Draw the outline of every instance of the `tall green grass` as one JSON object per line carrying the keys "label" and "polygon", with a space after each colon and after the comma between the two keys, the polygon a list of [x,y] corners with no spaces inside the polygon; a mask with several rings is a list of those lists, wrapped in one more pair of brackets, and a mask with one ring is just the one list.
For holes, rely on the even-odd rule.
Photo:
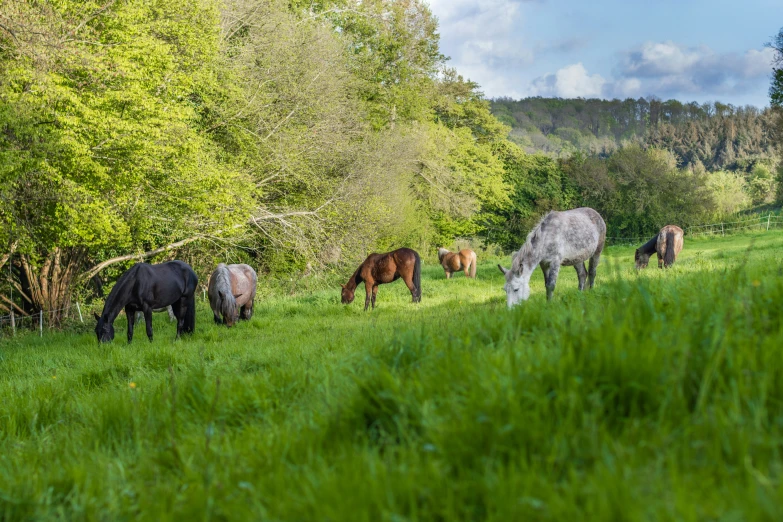
{"label": "tall green grass", "polygon": [[672,270],[633,272],[633,248],[608,248],[593,292],[578,293],[573,269],[563,268],[553,302],[546,302],[541,273],[534,275],[532,300],[507,312],[497,260],[483,261],[476,280],[445,280],[439,267],[425,266],[423,303],[414,306],[401,282],[380,287],[377,310],[364,314],[360,300],[349,306],[339,305],[339,289],[292,296],[258,296],[255,318],[230,330],[214,325],[205,303],[200,304],[196,335],[174,343],[174,327],[164,315],[155,316],[155,341],[150,344],[140,330],[128,346],[120,322],[116,342],[99,346],[91,332],[5,338],[0,349],[0,520],[70,519],[117,520],[775,520],[783,519],[783,320],[783,232],[690,242]]}

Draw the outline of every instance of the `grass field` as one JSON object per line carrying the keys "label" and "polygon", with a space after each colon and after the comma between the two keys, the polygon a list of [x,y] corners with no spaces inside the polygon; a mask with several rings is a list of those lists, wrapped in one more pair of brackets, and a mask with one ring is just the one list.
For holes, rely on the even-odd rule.
{"label": "grass field", "polygon": [[540,271],[533,276],[531,301],[507,312],[497,260],[482,260],[477,280],[445,279],[439,266],[424,266],[422,304],[413,306],[402,282],[380,287],[377,310],[364,314],[362,288],[352,306],[339,305],[339,288],[293,296],[259,296],[254,319],[230,330],[214,325],[205,302],[200,303],[196,335],[177,342],[166,314],[155,314],[155,341],[151,344],[137,327],[135,342],[128,346],[121,318],[114,343],[99,346],[92,331],[19,336],[0,340],[0,520],[387,520],[719,521],[783,520],[783,232],[686,242],[680,261],[666,273],[652,266],[637,276],[631,247],[608,248],[593,291],[579,294],[573,269],[563,268],[554,300],[547,304]]}

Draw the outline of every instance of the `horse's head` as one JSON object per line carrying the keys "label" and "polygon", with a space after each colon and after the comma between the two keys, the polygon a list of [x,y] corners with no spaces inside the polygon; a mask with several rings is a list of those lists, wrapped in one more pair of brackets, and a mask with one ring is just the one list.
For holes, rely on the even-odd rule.
{"label": "horse's head", "polygon": [[354,290],[350,289],[345,285],[341,285],[342,289],[341,294],[341,302],[344,304],[349,304],[353,302],[355,295]]}
{"label": "horse's head", "polygon": [[638,271],[647,267],[649,261],[650,255],[642,252],[640,248],[635,251],[635,266]]}
{"label": "horse's head", "polygon": [[506,281],[504,288],[507,295],[507,306],[510,308],[522,301],[526,301],[529,297],[530,293],[529,282],[529,277],[523,277],[523,275],[515,272],[511,269],[507,269],[498,264],[498,267],[505,277]]}
{"label": "horse's head", "polygon": [[95,318],[97,322],[95,329],[96,336],[99,343],[112,341],[114,338],[114,330],[113,323],[108,321],[108,316],[99,316],[97,313],[93,312]]}
{"label": "horse's head", "polygon": [[221,310],[226,326],[231,327],[239,321],[239,308],[237,305],[236,299],[243,294],[231,295],[232,299],[228,299],[226,293],[222,291],[218,291],[221,301]]}

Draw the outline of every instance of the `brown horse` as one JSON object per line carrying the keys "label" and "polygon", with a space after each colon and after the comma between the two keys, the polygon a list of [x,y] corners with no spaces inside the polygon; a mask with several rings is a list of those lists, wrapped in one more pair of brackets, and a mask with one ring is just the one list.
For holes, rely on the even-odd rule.
{"label": "brown horse", "polygon": [[[257,283],[257,273],[247,264],[235,264],[227,265],[220,263],[210,277],[208,288],[208,295],[214,318],[216,324],[225,324],[229,327],[233,326],[239,318],[249,320],[252,316]],[[239,308],[242,313],[237,313]]]}
{"label": "brown horse", "polygon": [[401,248],[394,251],[383,254],[372,253],[366,259],[357,269],[346,284],[342,285],[342,292],[341,296],[343,304],[349,304],[354,300],[356,287],[363,281],[365,285],[366,297],[364,310],[366,311],[371,303],[374,310],[378,285],[393,282],[401,277],[409,289],[414,303],[421,302],[421,262],[419,254],[414,250],[407,248]]}
{"label": "brown horse", "polygon": [[463,249],[458,252],[451,252],[444,248],[438,248],[438,258],[446,274],[448,280],[454,272],[462,270],[466,277],[476,278],[476,270],[477,258],[475,252],[469,249]]}
{"label": "brown horse", "polygon": [[676,258],[683,248],[683,231],[680,227],[673,225],[667,225],[662,228],[658,234],[635,251],[635,265],[637,270],[645,268],[648,264],[650,256],[654,253],[657,253],[659,268],[668,268],[675,262]]}

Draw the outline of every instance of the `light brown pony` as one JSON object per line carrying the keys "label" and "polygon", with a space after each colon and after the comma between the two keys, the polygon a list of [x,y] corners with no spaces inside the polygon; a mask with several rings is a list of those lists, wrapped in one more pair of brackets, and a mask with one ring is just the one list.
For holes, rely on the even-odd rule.
{"label": "light brown pony", "polygon": [[421,262],[419,254],[414,250],[407,248],[401,248],[391,252],[382,254],[372,253],[366,259],[357,269],[345,285],[341,285],[342,289],[341,298],[343,304],[349,304],[354,300],[356,287],[363,281],[365,285],[366,297],[364,310],[366,311],[371,303],[374,310],[378,285],[392,282],[401,277],[409,289],[414,303],[421,302]]}
{"label": "light brown pony", "polygon": [[668,268],[673,264],[683,247],[683,238],[684,232],[680,227],[673,225],[667,225],[662,228],[658,234],[635,251],[635,264],[637,271],[647,267],[650,257],[653,253],[657,253],[659,268]]}
{"label": "light brown pony", "polygon": [[446,274],[447,279],[451,278],[453,273],[462,270],[466,277],[470,277],[475,278],[476,274],[476,270],[477,258],[475,252],[469,249],[463,249],[458,252],[451,252],[444,248],[438,248],[438,258]]}
{"label": "light brown pony", "polygon": [[257,283],[257,273],[247,264],[235,264],[227,265],[220,263],[210,277],[208,288],[208,295],[214,318],[216,324],[225,324],[229,327],[233,326],[239,318],[249,320],[252,316]]}

